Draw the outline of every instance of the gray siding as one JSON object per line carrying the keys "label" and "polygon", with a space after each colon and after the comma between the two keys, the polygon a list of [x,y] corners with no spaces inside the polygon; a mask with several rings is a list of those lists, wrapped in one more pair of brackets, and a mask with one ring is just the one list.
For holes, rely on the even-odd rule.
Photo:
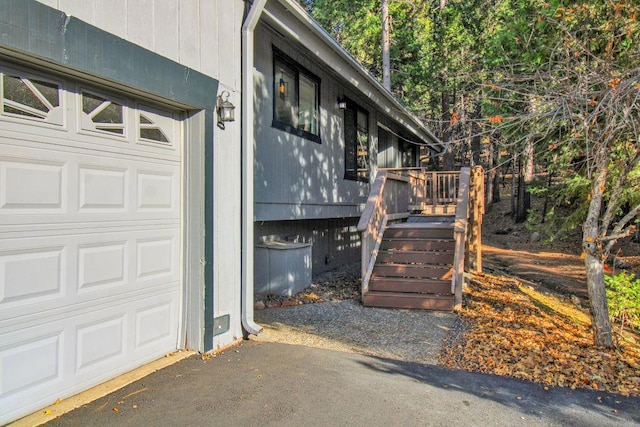
{"label": "gray siding", "polygon": [[336,268],[343,265],[360,262],[360,237],[356,227],[359,218],[337,218],[331,219],[257,222],[255,226],[255,236],[257,242],[275,240],[287,241],[312,244],[312,274],[316,275]]}
{"label": "gray siding", "polygon": [[[343,111],[338,108],[337,99],[341,96],[348,96],[369,111],[369,126],[372,168],[375,168],[375,156],[377,128],[377,114],[373,108],[346,85],[302,51],[285,42],[274,32],[262,23],[256,31],[256,51],[254,80],[257,94],[254,106],[256,116],[255,131],[256,162],[255,167],[255,204],[256,221],[298,219],[311,219],[359,216],[369,192],[369,183],[345,180]],[[273,115],[273,46],[275,46],[301,65],[320,78],[320,127],[321,143],[296,136],[271,126]]]}

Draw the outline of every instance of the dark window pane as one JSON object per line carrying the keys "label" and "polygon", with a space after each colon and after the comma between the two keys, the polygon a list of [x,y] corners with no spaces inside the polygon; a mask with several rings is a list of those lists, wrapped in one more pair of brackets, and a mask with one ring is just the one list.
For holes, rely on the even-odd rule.
{"label": "dark window pane", "polygon": [[48,82],[44,82],[35,80],[30,80],[31,82],[45,99],[54,107],[60,106],[59,92],[59,88],[57,84]]}
{"label": "dark window pane", "polygon": [[317,105],[318,105],[318,85],[313,81],[302,74],[300,74],[299,81],[300,90],[299,109],[299,123],[298,127],[306,132],[318,135]]}
{"label": "dark window pane", "polygon": [[140,115],[140,123],[143,124],[153,124],[153,122],[144,116],[142,115]]}
{"label": "dark window pane", "polygon": [[344,112],[345,151],[345,177],[355,179],[357,175],[356,140],[356,117],[355,110],[351,108],[347,108]]}
{"label": "dark window pane", "polygon": [[4,105],[4,111],[8,113],[30,117],[42,119],[42,117],[37,115],[33,114]]}
{"label": "dark window pane", "polygon": [[110,103],[109,105],[93,117],[94,123],[116,123],[120,124],[123,123],[122,106],[114,103]]}
{"label": "dark window pane", "polygon": [[101,105],[105,100],[102,98],[95,95],[89,94],[84,92],[82,95],[83,113],[89,114]]}
{"label": "dark window pane", "polygon": [[368,116],[363,110],[358,110],[357,115],[357,158],[358,176],[362,178],[368,178],[369,172],[369,149],[368,126]]}
{"label": "dark window pane", "polygon": [[83,92],[82,97],[83,112],[87,114],[93,123],[96,130],[103,131],[119,135],[124,135],[124,123],[123,106],[115,102],[111,101],[99,96]]}
{"label": "dark window pane", "polygon": [[[3,81],[3,98],[43,112],[48,112],[49,110],[45,105],[20,78],[13,76],[5,75]],[[30,115],[23,112],[18,112],[15,114]]]}
{"label": "dark window pane", "polygon": [[140,138],[166,143],[169,142],[165,135],[164,135],[160,129],[156,128],[148,128],[146,129],[140,129]]}

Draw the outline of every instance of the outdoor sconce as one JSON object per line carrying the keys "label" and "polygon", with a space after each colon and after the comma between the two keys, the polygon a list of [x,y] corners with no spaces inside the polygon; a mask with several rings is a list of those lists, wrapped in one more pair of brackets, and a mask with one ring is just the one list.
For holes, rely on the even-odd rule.
{"label": "outdoor sconce", "polygon": [[337,102],[338,104],[338,108],[343,110],[347,109],[347,103],[345,99],[343,98],[338,98]]}
{"label": "outdoor sconce", "polygon": [[217,105],[216,107],[218,119],[218,127],[224,129],[225,127],[224,122],[231,122],[235,121],[234,111],[236,107],[231,103],[228,99],[230,95],[228,91],[224,90],[217,98]]}

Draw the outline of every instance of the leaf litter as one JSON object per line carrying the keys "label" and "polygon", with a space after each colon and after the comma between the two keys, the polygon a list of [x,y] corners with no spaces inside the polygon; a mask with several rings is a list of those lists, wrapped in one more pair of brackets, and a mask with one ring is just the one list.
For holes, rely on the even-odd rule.
{"label": "leaf litter", "polygon": [[617,335],[617,348],[607,349],[593,346],[590,317],[587,312],[573,305],[562,297],[542,292],[524,284],[516,279],[479,273],[471,275],[462,308],[459,312],[461,327],[455,329],[440,354],[440,363],[446,367],[513,377],[537,382],[549,386],[592,389],[625,395],[640,396],[640,347],[637,335],[629,331]]}

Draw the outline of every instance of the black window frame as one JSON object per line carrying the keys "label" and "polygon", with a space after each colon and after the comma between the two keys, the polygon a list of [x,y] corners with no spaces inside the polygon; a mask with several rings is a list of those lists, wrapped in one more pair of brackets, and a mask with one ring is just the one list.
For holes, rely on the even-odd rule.
{"label": "black window frame", "polygon": [[[411,143],[409,139],[402,137],[398,137],[398,148],[400,160],[400,167],[404,168],[407,167],[418,167],[419,161],[419,150],[416,144]],[[410,152],[410,156],[413,164],[409,165],[405,164],[404,157],[407,152]]]}
{"label": "black window frame", "polygon": [[[344,110],[344,122],[345,164],[344,179],[362,182],[369,182],[371,171],[371,142],[370,115],[368,110],[357,103],[348,98],[345,98],[346,106]],[[367,128],[367,163],[366,176],[359,176],[357,167],[358,161],[357,120],[358,112],[364,113],[366,117]],[[353,136],[350,141],[347,116],[350,110],[353,110],[354,122]],[[353,151],[354,159],[349,159],[349,143],[354,149]]]}
{"label": "black window frame", "polygon": [[[272,93],[272,127],[294,135],[320,144],[322,142],[321,137],[321,119],[320,108],[321,104],[320,100],[321,96],[321,79],[316,75],[303,66],[276,47],[272,45],[273,53],[273,70],[272,74],[273,78]],[[278,91],[278,82],[276,81],[277,65],[278,61],[295,72],[296,115],[298,115],[299,109],[300,73],[308,79],[312,81],[317,85],[316,102],[315,111],[317,115],[317,124],[318,134],[311,133],[299,128],[295,127],[288,123],[277,120],[276,115],[276,99]]]}

